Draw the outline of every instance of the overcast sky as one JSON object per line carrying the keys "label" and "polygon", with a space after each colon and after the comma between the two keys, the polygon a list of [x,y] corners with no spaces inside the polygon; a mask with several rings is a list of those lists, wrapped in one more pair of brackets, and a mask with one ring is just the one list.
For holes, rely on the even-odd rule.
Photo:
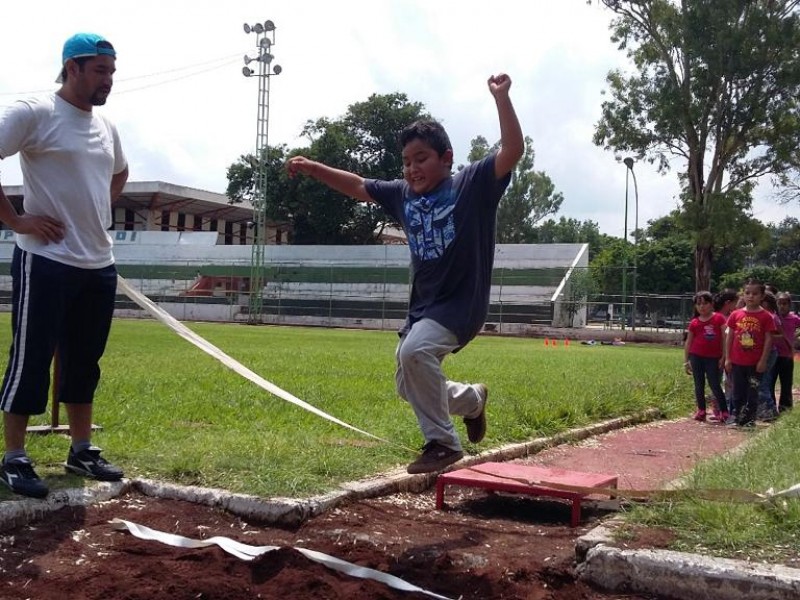
{"label": "overcast sky", "polygon": [[[525,133],[534,139],[537,170],[545,170],[565,199],[558,216],[598,222],[602,233],[623,236],[626,168],[613,154],[591,143],[608,70],[627,67],[626,57],[609,41],[609,11],[581,0],[278,0],[271,2],[248,0],[140,0],[94,1],[34,0],[4,3],[0,47],[0,110],[18,98],[55,90],[63,41],[77,31],[98,32],[114,44],[118,52],[114,91],[101,111],[117,123],[129,162],[131,181],[158,180],[224,194],[227,168],[243,154],[255,151],[259,80],[242,76],[244,54],[256,55],[256,34],[244,34],[243,25],[272,20],[277,26],[273,53],[284,72],[271,80],[269,144],[306,145],[298,135],[307,119],[342,117],[350,104],[366,100],[373,93],[403,92],[443,122],[453,142],[456,164],[465,162],[471,139],[480,134],[493,143],[499,135],[495,109],[485,81],[492,73],[507,72],[513,79],[511,94]],[[640,226],[676,207],[678,188],[675,172],[660,177],[649,163],[637,164]],[[763,185],[755,207],[755,216],[766,223],[800,215],[798,205],[777,205]],[[0,161],[2,185],[22,184],[17,156]],[[628,232],[634,227],[635,205],[631,181]]]}

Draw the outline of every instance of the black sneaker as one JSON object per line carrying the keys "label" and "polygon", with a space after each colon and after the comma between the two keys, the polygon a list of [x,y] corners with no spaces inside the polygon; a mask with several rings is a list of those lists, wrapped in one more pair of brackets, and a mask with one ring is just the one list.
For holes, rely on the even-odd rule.
{"label": "black sneaker", "polygon": [[421,454],[415,461],[408,465],[407,470],[408,474],[417,474],[434,472],[439,471],[463,458],[463,452],[460,450],[454,450],[446,447],[435,441],[426,443]]}
{"label": "black sneaker", "polygon": [[777,420],[779,414],[777,409],[762,409],[757,412],[757,420],[764,422],[771,422]]}
{"label": "black sneaker", "polygon": [[71,447],[65,466],[65,471],[103,481],[116,481],[121,480],[124,474],[122,469],[113,465],[100,456],[101,449],[92,445],[91,447],[76,454]]}
{"label": "black sneaker", "polygon": [[49,492],[47,485],[38,477],[29,458],[23,457],[10,460],[7,463],[4,459],[0,465],[0,481],[10,488],[13,493],[35,498],[45,498]]}
{"label": "black sneaker", "polygon": [[488,389],[486,385],[482,384],[477,384],[475,388],[482,401],[482,408],[480,413],[477,417],[471,418],[464,417],[463,419],[466,429],[469,441],[473,443],[479,443],[485,437],[487,424],[486,421],[486,404],[488,400]]}

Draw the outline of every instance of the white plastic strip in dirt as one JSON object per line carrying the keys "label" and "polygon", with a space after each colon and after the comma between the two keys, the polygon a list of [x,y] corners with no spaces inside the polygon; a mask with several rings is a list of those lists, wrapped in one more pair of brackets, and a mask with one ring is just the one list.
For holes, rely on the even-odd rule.
{"label": "white plastic strip in dirt", "polygon": [[[131,534],[140,539],[156,541],[176,547],[185,548],[201,548],[215,545],[232,555],[246,561],[252,560],[268,552],[280,549],[280,546],[251,546],[225,537],[217,536],[202,540],[193,539],[152,529],[132,522],[120,519],[113,519],[111,523],[115,529],[122,530],[127,529]],[[375,570],[353,564],[320,552],[298,547],[292,548],[307,558],[329,568],[357,578],[370,579],[402,591],[421,593],[442,600],[452,600],[444,596],[439,595],[409,583],[397,577]]]}
{"label": "white plastic strip in dirt", "polygon": [[176,333],[226,366],[270,393],[303,409],[332,422],[366,436],[387,443],[391,443],[384,439],[355,427],[318,409],[258,375],[191,330],[132,287],[124,278],[118,275],[118,287],[132,300],[158,320]]}

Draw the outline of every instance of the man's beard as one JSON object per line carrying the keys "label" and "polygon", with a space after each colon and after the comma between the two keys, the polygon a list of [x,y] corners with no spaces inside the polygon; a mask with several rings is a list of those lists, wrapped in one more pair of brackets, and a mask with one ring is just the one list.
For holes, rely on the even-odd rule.
{"label": "man's beard", "polygon": [[102,93],[98,91],[91,97],[90,101],[93,106],[101,106],[105,104],[108,98],[108,94],[102,95]]}

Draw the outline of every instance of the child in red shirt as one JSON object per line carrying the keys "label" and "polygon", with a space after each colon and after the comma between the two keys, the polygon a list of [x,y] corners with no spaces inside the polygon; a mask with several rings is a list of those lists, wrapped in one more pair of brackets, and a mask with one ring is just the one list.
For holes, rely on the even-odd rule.
{"label": "child in red shirt", "polygon": [[714,412],[717,421],[722,422],[729,418],[726,399],[720,384],[720,375],[723,364],[723,342],[726,317],[714,311],[714,299],[709,291],[701,291],[694,296],[694,304],[697,314],[689,324],[685,347],[685,366],[686,372],[693,375],[697,410],[693,419],[700,421],[706,421],[705,381],[707,380],[716,401]]}
{"label": "child in red shirt", "polygon": [[745,284],[743,295],[745,306],[732,312],[727,323],[730,330],[725,345],[725,370],[732,375],[733,381],[734,402],[732,414],[728,423],[744,427],[754,427],[758,403],[758,388],[767,366],[768,357],[772,347],[772,337],[776,330],[773,315],[760,306],[765,294],[765,285],[759,281],[752,279]]}

